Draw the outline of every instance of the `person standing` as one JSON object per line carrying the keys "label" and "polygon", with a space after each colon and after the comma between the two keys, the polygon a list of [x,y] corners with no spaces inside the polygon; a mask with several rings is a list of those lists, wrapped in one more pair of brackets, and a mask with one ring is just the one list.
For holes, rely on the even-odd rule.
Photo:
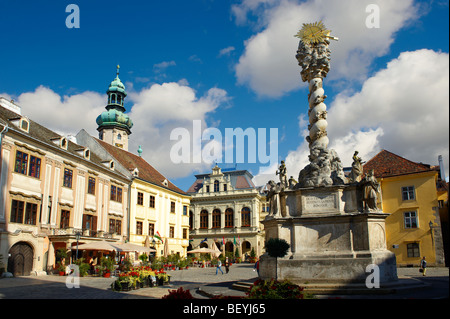
{"label": "person standing", "polygon": [[423,275],[424,276],[426,276],[426,273],[427,263],[425,259],[425,256],[424,256],[420,263],[420,268]]}
{"label": "person standing", "polygon": [[227,256],[225,260],[225,267],[227,275],[229,271],[229,264],[230,266],[229,261]]}
{"label": "person standing", "polygon": [[254,269],[256,269],[258,276],[259,277],[260,277],[259,270],[259,260],[257,260],[254,266]]}
{"label": "person standing", "polygon": [[217,275],[219,270],[222,272],[223,275],[223,270],[221,268],[222,264],[219,258],[217,265],[216,271],[216,275]]}

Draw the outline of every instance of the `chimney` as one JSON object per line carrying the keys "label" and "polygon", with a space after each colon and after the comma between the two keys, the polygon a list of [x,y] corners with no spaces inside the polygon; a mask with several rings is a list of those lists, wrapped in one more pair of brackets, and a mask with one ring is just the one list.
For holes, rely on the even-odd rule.
{"label": "chimney", "polygon": [[442,155],[439,155],[438,158],[439,166],[440,168],[440,172],[441,180],[445,182],[446,181],[446,177],[444,167],[443,158],[442,160]]}

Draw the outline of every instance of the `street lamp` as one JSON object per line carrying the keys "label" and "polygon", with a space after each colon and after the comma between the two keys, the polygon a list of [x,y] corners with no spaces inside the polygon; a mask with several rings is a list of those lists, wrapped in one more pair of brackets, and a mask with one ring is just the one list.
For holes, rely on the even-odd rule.
{"label": "street lamp", "polygon": [[76,260],[78,260],[78,248],[79,240],[81,237],[81,232],[77,231],[76,233],[75,231],[75,234],[77,242],[76,256]]}

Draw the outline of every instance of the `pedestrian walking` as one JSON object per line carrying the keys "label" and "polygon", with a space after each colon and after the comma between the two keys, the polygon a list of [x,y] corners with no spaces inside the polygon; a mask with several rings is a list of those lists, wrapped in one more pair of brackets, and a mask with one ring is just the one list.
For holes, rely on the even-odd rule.
{"label": "pedestrian walking", "polygon": [[225,267],[227,275],[229,271],[229,265],[230,267],[229,261],[227,256],[225,260]]}
{"label": "pedestrian walking", "polygon": [[221,268],[222,264],[219,258],[217,265],[216,271],[216,275],[217,275],[219,270],[222,272],[223,275],[223,270]]}
{"label": "pedestrian walking", "polygon": [[257,260],[254,266],[254,269],[256,269],[258,276],[259,277],[260,277],[259,268],[259,260]]}
{"label": "pedestrian walking", "polygon": [[425,259],[425,256],[424,256],[420,263],[420,270],[418,271],[422,272],[423,276],[426,276],[426,273],[427,263]]}

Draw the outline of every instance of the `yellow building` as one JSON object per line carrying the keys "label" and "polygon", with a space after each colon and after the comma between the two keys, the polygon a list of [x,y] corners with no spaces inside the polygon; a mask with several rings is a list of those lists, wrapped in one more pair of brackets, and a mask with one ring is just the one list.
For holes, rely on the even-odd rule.
{"label": "yellow building", "polygon": [[394,252],[399,266],[419,265],[420,260],[425,256],[429,266],[444,265],[444,253],[440,220],[437,189],[438,171],[426,164],[412,162],[388,151],[383,150],[364,165],[364,172],[374,169],[375,174],[381,186],[381,206],[384,213],[390,214],[386,220],[386,237],[388,249]]}

